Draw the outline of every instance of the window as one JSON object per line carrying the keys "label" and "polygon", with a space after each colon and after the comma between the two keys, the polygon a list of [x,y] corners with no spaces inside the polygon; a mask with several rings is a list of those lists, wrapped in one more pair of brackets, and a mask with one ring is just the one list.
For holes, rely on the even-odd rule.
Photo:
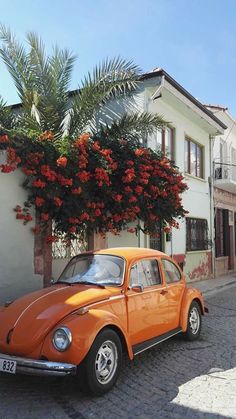
{"label": "window", "polygon": [[172,160],[174,159],[174,135],[175,131],[174,128],[168,127],[166,127],[166,128],[156,132],[158,133],[153,137],[151,138],[149,142],[149,146],[155,150],[159,150],[163,152],[169,158]]}
{"label": "window", "polygon": [[186,218],[186,247],[187,251],[206,250],[208,249],[208,227],[207,220],[203,219],[190,218]]}
{"label": "window", "polygon": [[93,255],[78,256],[72,259],[67,266],[60,277],[58,281],[64,281],[70,284],[86,281],[99,284],[110,285],[121,285],[123,280],[124,266],[124,261],[122,258],[110,255],[98,255]]}
{"label": "window", "polygon": [[152,259],[148,260],[143,260],[138,262],[134,265],[132,266],[130,276],[130,284],[131,286],[136,285],[141,285],[144,287],[146,287],[161,284],[161,279],[158,264],[156,260]]}
{"label": "window", "polygon": [[185,141],[185,172],[195,176],[198,177],[203,178],[203,147],[189,139],[190,138],[186,138]]}
{"label": "window", "polygon": [[164,259],[162,259],[162,263],[165,276],[167,284],[168,283],[174,283],[180,281],[181,277],[181,274],[177,267],[176,268],[175,264],[168,260]]}

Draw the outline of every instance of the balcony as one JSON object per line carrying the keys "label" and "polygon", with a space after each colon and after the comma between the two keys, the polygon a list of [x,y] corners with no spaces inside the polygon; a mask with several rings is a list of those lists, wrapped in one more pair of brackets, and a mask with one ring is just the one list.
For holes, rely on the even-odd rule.
{"label": "balcony", "polygon": [[236,194],[236,164],[226,163],[214,163],[214,186],[228,192]]}

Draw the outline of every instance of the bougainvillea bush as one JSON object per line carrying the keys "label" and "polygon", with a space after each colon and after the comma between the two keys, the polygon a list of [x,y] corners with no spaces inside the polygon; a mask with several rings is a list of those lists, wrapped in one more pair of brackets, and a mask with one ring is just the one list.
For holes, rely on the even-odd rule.
{"label": "bougainvillea bush", "polygon": [[[49,220],[54,220],[55,226],[55,236],[48,237],[48,240],[54,240],[62,234],[69,240],[95,231],[103,234],[110,232],[117,234],[125,229],[132,233],[136,232],[140,227],[145,233],[156,236],[160,222],[166,232],[171,226],[178,227],[177,218],[184,216],[185,212],[181,202],[181,195],[186,189],[186,185],[183,181],[183,177],[176,166],[160,153],[141,146],[139,142],[133,139],[128,141],[124,138],[114,139],[103,133],[98,136],[85,133],[75,140],[66,137],[58,144],[51,132],[47,131],[39,135],[28,137],[4,132],[0,132],[0,150],[6,150],[6,162],[0,166],[1,173],[9,173],[19,168],[25,175],[25,181],[23,185],[28,191],[28,200],[24,203],[16,203],[16,218],[22,220],[24,224],[33,220],[29,210],[31,206],[35,206],[37,213],[37,224],[31,229],[36,233],[43,229]],[[136,223],[137,228],[129,228],[130,223]]]}

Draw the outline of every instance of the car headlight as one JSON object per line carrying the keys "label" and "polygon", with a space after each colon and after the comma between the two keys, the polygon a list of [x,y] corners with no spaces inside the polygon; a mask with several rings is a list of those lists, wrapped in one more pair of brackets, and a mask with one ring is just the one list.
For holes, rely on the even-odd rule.
{"label": "car headlight", "polygon": [[52,341],[55,348],[57,350],[61,352],[66,351],[71,344],[72,340],[72,335],[70,330],[66,327],[61,327],[57,329],[56,329],[53,335]]}

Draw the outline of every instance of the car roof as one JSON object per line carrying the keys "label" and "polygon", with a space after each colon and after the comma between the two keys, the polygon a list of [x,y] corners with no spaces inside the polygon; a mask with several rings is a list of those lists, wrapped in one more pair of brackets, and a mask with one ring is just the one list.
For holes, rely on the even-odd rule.
{"label": "car roof", "polygon": [[115,248],[111,248],[103,249],[96,251],[92,252],[95,254],[106,254],[118,256],[125,258],[126,260],[130,260],[134,258],[141,257],[149,257],[147,256],[154,257],[159,257],[165,255],[166,257],[165,253],[152,249],[147,248],[129,247],[117,247]]}

